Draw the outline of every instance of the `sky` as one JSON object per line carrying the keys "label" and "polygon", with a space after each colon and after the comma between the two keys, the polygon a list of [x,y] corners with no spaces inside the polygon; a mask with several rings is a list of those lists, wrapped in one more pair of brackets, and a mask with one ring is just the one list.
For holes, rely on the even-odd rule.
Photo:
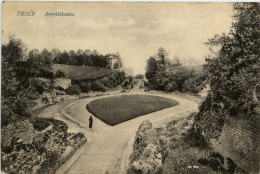
{"label": "sky", "polygon": [[[13,34],[24,42],[29,51],[35,48],[41,50],[45,48],[49,51],[56,47],[59,51],[85,49],[96,50],[101,54],[119,53],[125,67],[133,68],[134,74],[145,73],[146,62],[149,57],[155,55],[159,47],[165,48],[169,53],[168,58],[179,57],[180,61],[189,58],[202,62],[205,60],[205,56],[210,54],[208,47],[204,44],[208,39],[213,37],[215,34],[228,33],[232,23],[232,3],[173,3],[113,2],[13,2],[3,2],[2,9],[2,44],[7,41],[9,35]],[[46,12],[55,12],[74,13],[76,16],[45,16]],[[17,16],[17,11],[32,11],[36,12],[35,16]]]}

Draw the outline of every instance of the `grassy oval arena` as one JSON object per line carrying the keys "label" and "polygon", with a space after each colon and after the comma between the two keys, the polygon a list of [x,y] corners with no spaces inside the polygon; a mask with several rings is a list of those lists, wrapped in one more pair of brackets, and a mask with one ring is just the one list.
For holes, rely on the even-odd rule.
{"label": "grassy oval arena", "polygon": [[115,125],[146,114],[167,108],[175,106],[179,103],[178,102],[167,98],[157,96],[141,95],[119,95],[121,96],[117,96],[99,99],[93,101],[88,104],[87,107],[88,111],[101,120],[106,123],[110,125]]}

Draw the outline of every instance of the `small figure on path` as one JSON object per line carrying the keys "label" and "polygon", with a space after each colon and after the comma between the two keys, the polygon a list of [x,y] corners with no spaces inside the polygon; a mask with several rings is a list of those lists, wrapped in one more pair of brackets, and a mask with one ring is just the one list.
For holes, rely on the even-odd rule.
{"label": "small figure on path", "polygon": [[92,129],[93,120],[92,116],[90,116],[89,121],[89,128]]}

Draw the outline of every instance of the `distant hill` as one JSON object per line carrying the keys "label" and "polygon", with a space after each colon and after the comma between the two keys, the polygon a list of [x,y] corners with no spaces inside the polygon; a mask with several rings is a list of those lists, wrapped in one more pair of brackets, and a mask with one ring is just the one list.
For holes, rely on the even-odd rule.
{"label": "distant hill", "polygon": [[52,72],[54,72],[54,73],[59,70],[59,69],[65,73],[65,77],[77,80],[86,79],[94,79],[98,78],[103,77],[112,73],[114,71],[112,70],[107,68],[103,68],[94,66],[81,66],[71,65],[57,64],[53,64],[52,68]]}

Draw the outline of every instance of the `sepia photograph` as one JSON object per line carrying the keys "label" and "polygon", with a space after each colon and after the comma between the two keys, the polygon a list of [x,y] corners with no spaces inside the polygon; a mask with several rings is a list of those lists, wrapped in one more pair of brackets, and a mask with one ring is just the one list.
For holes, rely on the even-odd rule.
{"label": "sepia photograph", "polygon": [[3,1],[1,15],[1,170],[2,174],[256,174],[260,173],[260,45],[260,3],[256,2],[119,2],[26,1]]}

